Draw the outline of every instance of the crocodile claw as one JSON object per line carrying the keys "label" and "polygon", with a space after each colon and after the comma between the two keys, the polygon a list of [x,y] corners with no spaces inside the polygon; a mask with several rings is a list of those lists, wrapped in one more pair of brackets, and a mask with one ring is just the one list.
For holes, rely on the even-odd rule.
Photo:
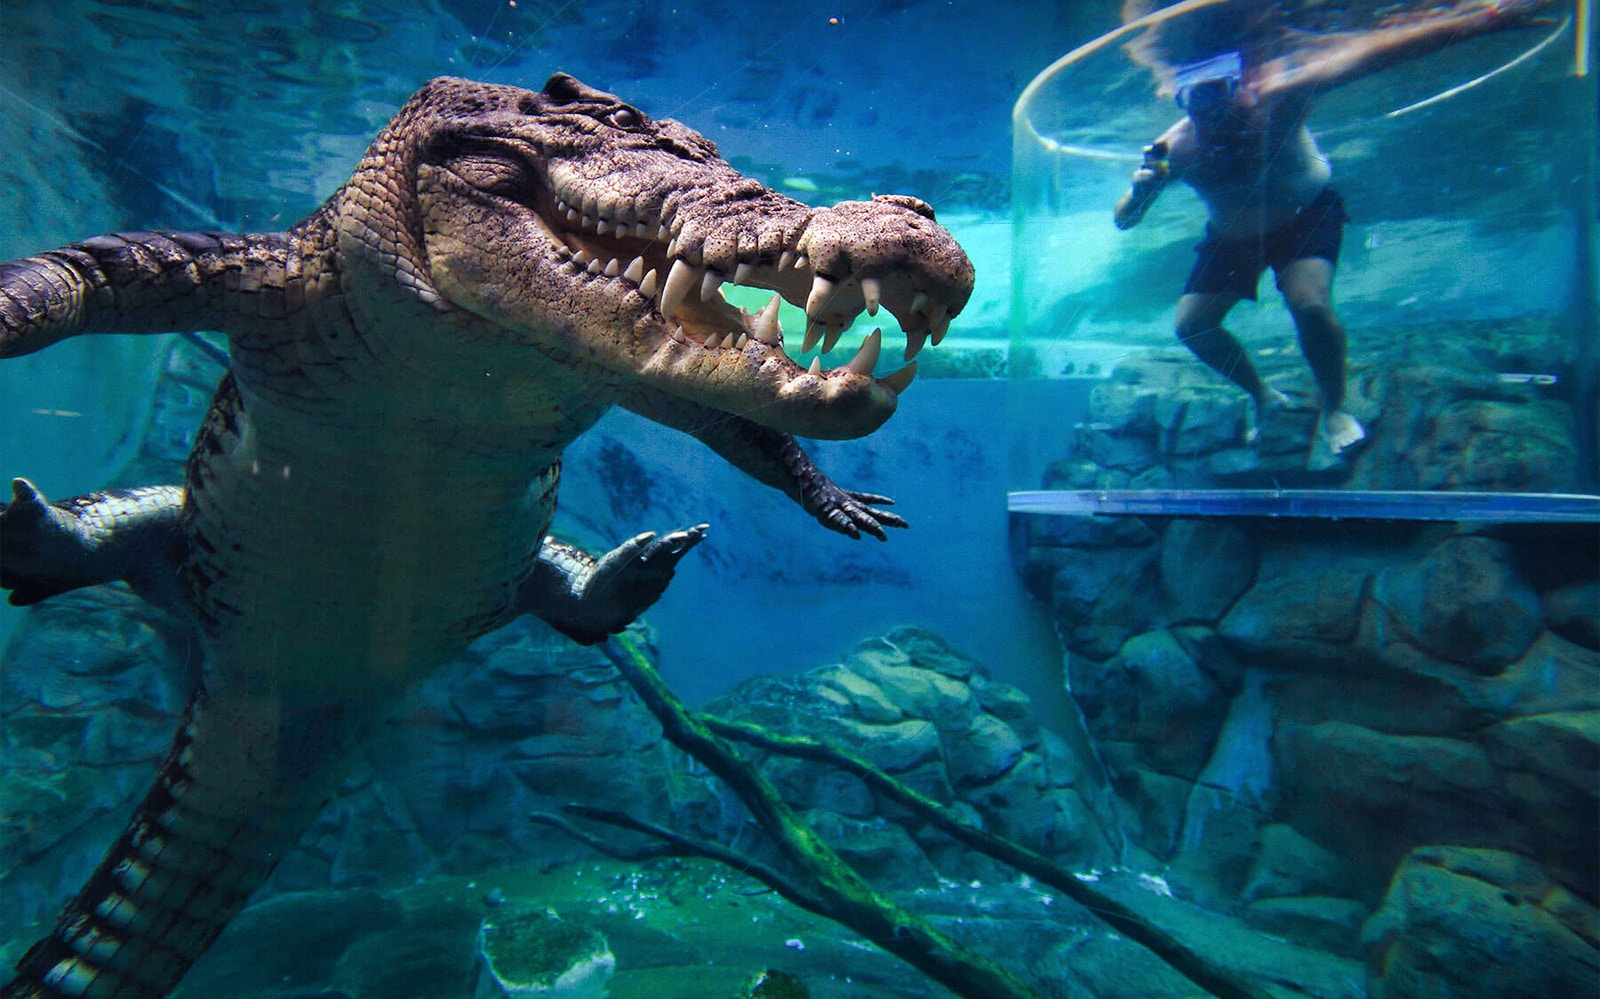
{"label": "crocodile claw", "polygon": [[709,524],[701,524],[660,535],[648,531],[632,537],[589,565],[573,570],[568,586],[573,600],[564,603],[557,614],[550,606],[536,612],[564,634],[581,644],[592,645],[604,640],[610,634],[620,632],[658,600],[673,577],[679,560],[705,538]]}

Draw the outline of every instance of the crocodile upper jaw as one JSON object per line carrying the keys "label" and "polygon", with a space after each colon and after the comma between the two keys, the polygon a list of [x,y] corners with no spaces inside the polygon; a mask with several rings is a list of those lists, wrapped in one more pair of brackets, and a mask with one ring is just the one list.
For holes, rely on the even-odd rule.
{"label": "crocodile upper jaw", "polygon": [[[652,123],[624,105],[634,123],[661,129],[669,139],[642,141],[631,131],[600,135],[615,146],[597,155],[607,168],[597,172],[594,152],[562,145],[607,131],[597,117],[566,111],[582,125],[553,130],[548,110],[531,122],[509,113],[477,126],[472,135],[441,143],[416,172],[428,276],[441,299],[489,321],[514,339],[796,435],[819,438],[859,437],[877,428],[891,415],[915,372],[914,364],[876,378],[882,336],[873,332],[850,361],[825,371],[819,358],[803,370],[784,351],[795,339],[778,324],[779,298],[805,310],[807,322],[800,350],[829,352],[860,313],[891,312],[906,333],[905,359],[910,362],[929,340],[937,344],[972,293],[972,265],[925,205],[911,198],[888,196],[815,210],[769,191],[700,149],[711,144],[674,122]],[[756,314],[733,307],[720,292],[725,283],[773,290],[773,300]],[[592,103],[615,116],[616,98],[601,94]]]}

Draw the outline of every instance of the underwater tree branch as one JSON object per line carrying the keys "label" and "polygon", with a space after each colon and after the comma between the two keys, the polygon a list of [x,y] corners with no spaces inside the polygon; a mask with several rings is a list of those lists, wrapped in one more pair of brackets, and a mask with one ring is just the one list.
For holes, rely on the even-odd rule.
{"label": "underwater tree branch", "polygon": [[827,764],[857,777],[875,791],[921,817],[953,839],[1015,869],[1071,898],[1110,926],[1154,953],[1180,974],[1221,999],[1270,999],[1271,993],[1186,946],[1173,935],[1146,920],[1126,904],[1076,877],[1068,870],[1033,850],[960,820],[947,807],[909,787],[856,756],[808,738],[774,734],[758,726],[731,722],[708,715],[700,716],[713,733],[777,754]]}
{"label": "underwater tree branch", "polygon": [[[595,836],[582,829],[564,817],[552,813],[536,812],[527,816],[531,821],[554,827],[570,837],[600,853],[618,860],[633,862],[668,857],[680,857],[694,852],[665,842],[630,849]],[[577,811],[582,807],[569,805],[563,809],[569,811]],[[599,821],[607,821],[599,816],[587,816]],[[615,821],[615,825],[626,825]]]}
{"label": "underwater tree branch", "polygon": [[[815,912],[821,903],[799,885],[776,870],[753,859],[714,842],[686,836],[664,827],[638,819],[625,813],[583,805],[567,805],[563,810],[588,819],[649,835],[661,841],[656,850],[626,851],[583,833],[562,820],[549,823],[575,834],[583,841],[616,859],[627,860],[640,856],[703,856],[739,870],[760,881],[794,904]],[[546,821],[536,816],[537,821]]]}
{"label": "underwater tree branch", "polygon": [[881,948],[898,956],[956,994],[974,999],[1036,999],[1036,993],[1016,975],[948,938],[931,924],[878,893],[799,818],[768,781],[726,741],[712,731],[677,700],[626,632],[602,643],[600,647],[660,723],[665,737],[721,779],[741,800],[804,885],[797,903],[854,931]]}

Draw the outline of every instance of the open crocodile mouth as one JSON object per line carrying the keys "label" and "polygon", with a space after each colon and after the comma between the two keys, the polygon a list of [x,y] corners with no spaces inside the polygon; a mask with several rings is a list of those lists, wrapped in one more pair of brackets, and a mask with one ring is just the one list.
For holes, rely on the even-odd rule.
{"label": "open crocodile mouth", "polygon": [[[953,311],[914,286],[910,276],[896,271],[877,277],[821,274],[802,249],[775,246],[765,237],[761,246],[722,246],[713,261],[705,246],[688,246],[671,211],[657,212],[628,203],[608,205],[549,190],[540,213],[564,263],[576,277],[614,282],[617,294],[637,293],[664,328],[663,335],[682,347],[699,353],[731,352],[759,364],[778,358],[798,375],[832,380],[859,375],[898,395],[916,376],[915,356],[930,342],[938,346],[947,332]],[[875,317],[881,308],[896,317],[906,337],[905,366],[882,378],[872,377],[882,351],[882,329],[869,333],[854,356],[840,366],[825,371],[821,357],[831,352],[862,311]],[[821,347],[805,372],[785,353],[785,334],[778,320],[781,300],[806,310],[806,323],[800,354]],[[723,284],[772,290],[774,294],[764,308],[751,313],[728,302],[722,294]]]}

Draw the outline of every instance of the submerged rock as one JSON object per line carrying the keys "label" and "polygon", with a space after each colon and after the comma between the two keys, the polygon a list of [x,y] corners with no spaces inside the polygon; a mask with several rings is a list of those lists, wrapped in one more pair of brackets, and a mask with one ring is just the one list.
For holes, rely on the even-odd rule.
{"label": "submerged rock", "polygon": [[615,957],[605,937],[599,932],[564,920],[551,910],[524,906],[509,906],[485,918],[479,928],[473,999],[601,999],[608,994],[607,986],[615,968]]}
{"label": "submerged rock", "polygon": [[1588,996],[1600,994],[1600,911],[1556,885],[1534,861],[1503,851],[1440,846],[1413,850],[1396,873],[1383,904],[1363,929],[1370,995],[1377,999],[1500,999],[1507,996]]}

